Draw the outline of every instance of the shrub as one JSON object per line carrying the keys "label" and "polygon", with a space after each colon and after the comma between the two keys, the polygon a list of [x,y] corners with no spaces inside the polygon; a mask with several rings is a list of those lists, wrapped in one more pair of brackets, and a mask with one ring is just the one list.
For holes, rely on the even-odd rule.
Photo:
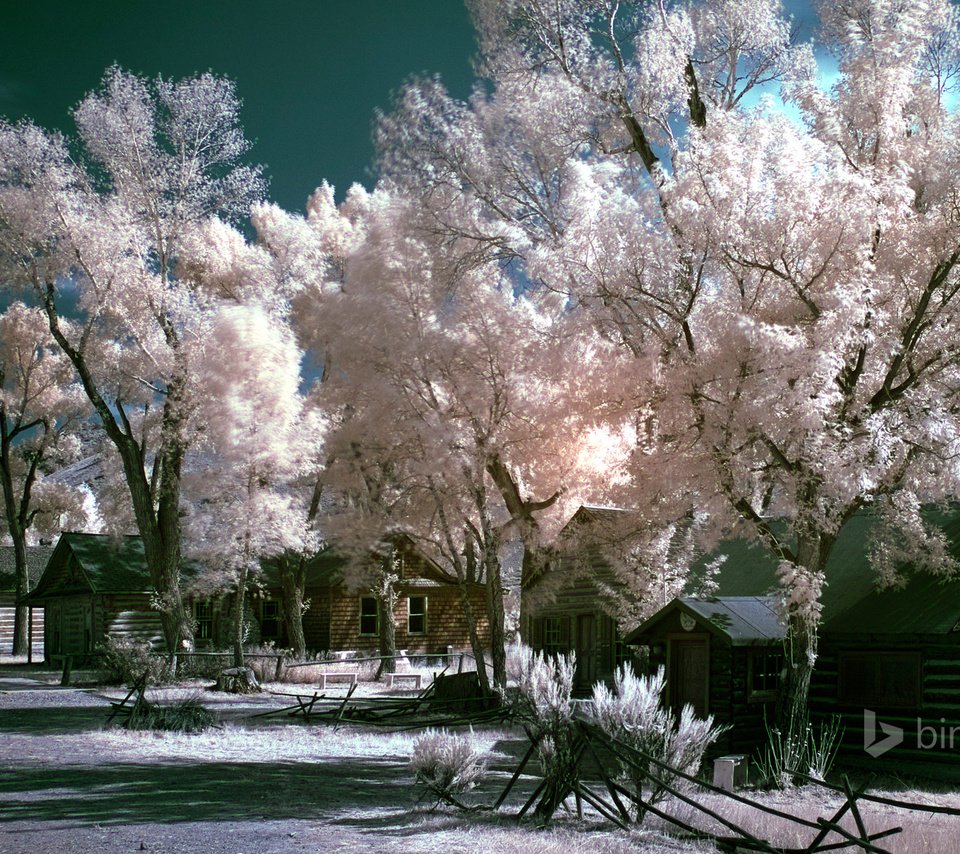
{"label": "shrub", "polygon": [[232,653],[225,652],[221,655],[186,655],[178,657],[178,678],[183,679],[215,679],[223,669],[230,666],[232,662]]}
{"label": "shrub", "polygon": [[194,696],[168,705],[157,705],[143,700],[136,706],[127,723],[128,729],[195,733],[202,732],[211,727],[216,725],[217,721],[215,714],[203,706],[198,697]]}
{"label": "shrub", "polygon": [[[714,726],[712,715],[705,720],[697,719],[691,706],[683,706],[679,719],[661,703],[665,682],[664,667],[659,668],[655,675],[638,677],[629,665],[623,665],[616,672],[613,692],[601,683],[595,685],[593,693],[593,713],[598,724],[608,735],[625,743],[640,753],[685,774],[694,775],[698,772],[705,751],[727,728]],[[677,784],[677,776],[638,755],[630,762],[620,758],[621,774],[639,793],[648,782],[650,787],[649,802],[654,804],[666,794],[666,787]],[[643,811],[638,806],[637,820],[642,821]]]}
{"label": "shrub", "polygon": [[515,713],[524,723],[536,743],[544,777],[547,783],[544,795],[537,809],[537,815],[544,821],[549,819],[568,794],[579,786],[578,753],[575,742],[573,722],[574,710],[571,698],[576,668],[575,654],[550,656],[540,652],[535,652],[523,644],[516,644],[511,649],[508,659],[508,677],[516,683]]}
{"label": "shrub", "polygon": [[438,804],[442,801],[460,808],[466,808],[458,796],[474,787],[483,777],[486,769],[483,755],[475,749],[470,738],[442,730],[429,730],[414,742],[411,765],[418,783],[437,798]]}
{"label": "shrub", "polygon": [[167,672],[166,662],[161,656],[153,655],[149,643],[130,638],[109,636],[96,650],[101,654],[102,666],[105,672],[104,677],[107,684],[132,684],[146,674],[147,684],[158,684],[166,678]]}

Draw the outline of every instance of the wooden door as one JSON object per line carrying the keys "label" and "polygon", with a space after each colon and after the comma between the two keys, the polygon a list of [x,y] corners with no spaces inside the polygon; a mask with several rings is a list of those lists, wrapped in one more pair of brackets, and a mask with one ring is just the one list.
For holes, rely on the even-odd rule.
{"label": "wooden door", "polygon": [[669,691],[670,704],[678,714],[686,703],[692,706],[697,716],[703,718],[708,712],[708,687],[709,665],[708,642],[705,637],[678,639],[671,641],[670,658]]}
{"label": "wooden door", "polygon": [[575,686],[578,692],[590,691],[596,679],[597,665],[596,656],[595,617],[591,614],[577,616],[576,660],[577,664]]}

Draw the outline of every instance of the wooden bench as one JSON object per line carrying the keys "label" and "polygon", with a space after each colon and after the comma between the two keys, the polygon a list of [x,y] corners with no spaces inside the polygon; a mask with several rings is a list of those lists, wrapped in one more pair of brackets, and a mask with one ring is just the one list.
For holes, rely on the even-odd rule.
{"label": "wooden bench", "polygon": [[337,671],[333,672],[322,672],[320,675],[320,690],[326,690],[328,680],[343,679],[348,680],[351,685],[356,686],[358,683],[359,671]]}
{"label": "wooden bench", "polygon": [[387,687],[393,688],[396,680],[406,679],[414,681],[414,688],[419,691],[422,687],[422,674],[418,673],[396,672],[392,673],[387,673]]}

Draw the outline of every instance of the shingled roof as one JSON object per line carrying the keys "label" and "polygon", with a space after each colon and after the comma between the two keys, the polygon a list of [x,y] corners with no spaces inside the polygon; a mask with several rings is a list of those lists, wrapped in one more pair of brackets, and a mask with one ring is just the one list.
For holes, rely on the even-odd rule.
{"label": "shingled roof", "polygon": [[684,597],[673,600],[628,635],[625,642],[633,644],[644,643],[646,634],[664,618],[675,611],[691,616],[715,634],[722,637],[733,646],[764,645],[785,638],[785,630],[775,610],[775,598],[770,596],[735,596],[710,598]]}
{"label": "shingled roof", "polygon": [[[16,568],[14,546],[0,546],[0,593],[14,593],[16,589]],[[53,551],[53,546],[28,546],[27,551],[28,574],[31,589],[35,587],[39,580]]]}
{"label": "shingled roof", "polygon": [[[154,588],[147,565],[143,543],[139,536],[114,537],[110,535],[64,532],[60,537],[49,559],[45,570],[35,589],[28,598],[32,601],[71,592],[110,593],[151,593]],[[182,568],[182,574],[190,576],[200,569],[187,561]]]}

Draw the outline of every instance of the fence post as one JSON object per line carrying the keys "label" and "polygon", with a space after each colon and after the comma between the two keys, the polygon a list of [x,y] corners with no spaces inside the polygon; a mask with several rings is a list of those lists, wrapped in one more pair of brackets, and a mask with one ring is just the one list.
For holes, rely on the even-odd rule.
{"label": "fence post", "polygon": [[60,686],[69,686],[72,678],[72,655],[64,655],[64,665]]}
{"label": "fence post", "polygon": [[284,654],[279,654],[277,658],[274,677],[274,682],[280,682],[283,673],[283,669],[285,658]]}

